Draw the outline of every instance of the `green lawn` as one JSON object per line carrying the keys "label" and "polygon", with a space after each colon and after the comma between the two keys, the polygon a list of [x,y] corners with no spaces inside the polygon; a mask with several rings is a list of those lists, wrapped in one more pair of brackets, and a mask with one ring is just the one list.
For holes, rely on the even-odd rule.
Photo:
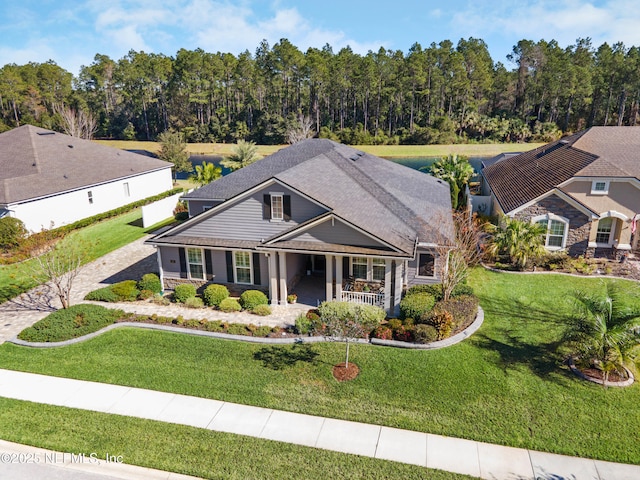
{"label": "green lawn", "polygon": [[[331,377],[331,365],[343,360],[343,345],[336,344],[284,347],[268,346],[132,329],[113,331],[85,343],[62,348],[38,350],[7,344],[0,346],[0,367],[200,396],[272,408],[392,426],[513,446],[640,465],[640,443],[635,440],[640,429],[640,416],[630,413],[637,412],[640,386],[610,390],[575,378],[562,363],[563,353],[557,346],[564,328],[563,321],[571,311],[570,293],[577,288],[602,288],[598,281],[558,275],[519,275],[478,270],[474,270],[471,281],[487,314],[485,324],[474,336],[459,345],[436,351],[413,351],[353,344],[350,358],[361,367],[361,375],[352,382],[339,384]],[[628,289],[637,289],[636,283],[624,282]]]}
{"label": "green lawn", "polygon": [[343,478],[356,479],[404,479],[463,480],[471,477],[392,462],[339,453],[195,428],[152,421],[0,398],[0,437],[7,440],[64,452],[89,454],[96,453],[100,459],[106,454],[121,455],[126,463],[212,479],[293,479]]}
{"label": "green lawn", "polygon": [[[542,143],[497,143],[493,144],[465,144],[443,145],[362,145],[353,147],[378,156],[387,157],[422,157],[441,156],[451,154],[457,154],[469,156],[494,156],[503,152],[514,152],[527,151],[539,147]],[[227,155],[233,152],[236,144],[206,143],[189,143],[187,147],[188,152],[195,155]],[[107,140],[96,140],[97,143],[117,148],[146,150],[157,153],[161,147],[155,142]],[[288,145],[258,145],[258,154],[264,156],[274,153]]]}
{"label": "green lawn", "polygon": [[[141,208],[138,208],[126,214],[106,220],[82,229],[72,232],[61,241],[62,245],[83,244],[92,246],[88,251],[87,263],[92,261],[110,252],[142,237],[148,233],[158,228],[165,222],[146,229],[142,228]],[[34,259],[17,264],[0,266],[0,304],[36,286],[38,282],[34,279]]]}

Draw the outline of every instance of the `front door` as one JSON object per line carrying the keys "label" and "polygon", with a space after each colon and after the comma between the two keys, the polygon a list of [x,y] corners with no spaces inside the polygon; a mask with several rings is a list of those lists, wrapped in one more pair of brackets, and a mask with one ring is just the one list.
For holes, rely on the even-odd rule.
{"label": "front door", "polygon": [[324,273],[326,269],[326,257],[323,255],[313,255],[312,258],[312,266],[313,272],[318,273]]}

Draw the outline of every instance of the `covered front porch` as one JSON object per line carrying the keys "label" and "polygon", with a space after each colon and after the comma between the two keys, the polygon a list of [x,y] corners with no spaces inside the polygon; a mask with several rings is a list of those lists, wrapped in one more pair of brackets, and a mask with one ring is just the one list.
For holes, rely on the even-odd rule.
{"label": "covered front porch", "polygon": [[281,251],[272,251],[267,253],[269,268],[269,294],[272,305],[286,305],[288,295],[296,293],[297,302],[315,307],[325,300],[334,300],[379,306],[385,310],[388,315],[395,315],[399,307],[404,281],[404,259],[365,255],[359,256],[332,254],[305,253]]}

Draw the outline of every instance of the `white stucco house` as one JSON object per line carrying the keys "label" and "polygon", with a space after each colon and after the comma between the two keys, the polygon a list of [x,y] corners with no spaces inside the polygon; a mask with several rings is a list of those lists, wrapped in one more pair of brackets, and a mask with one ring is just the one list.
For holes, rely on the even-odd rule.
{"label": "white stucco house", "polygon": [[0,217],[8,215],[21,219],[29,231],[36,232],[65,225],[172,189],[171,164],[157,159],[107,146],[29,125],[25,125],[0,134]]}

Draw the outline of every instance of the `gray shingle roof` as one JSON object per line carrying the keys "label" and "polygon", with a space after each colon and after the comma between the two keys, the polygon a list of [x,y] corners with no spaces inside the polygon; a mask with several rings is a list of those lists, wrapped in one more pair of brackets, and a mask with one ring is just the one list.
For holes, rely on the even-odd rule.
{"label": "gray shingle roof", "polygon": [[0,134],[0,204],[7,204],[50,195],[171,167],[169,163],[160,160],[110,147],[29,125],[25,125]]}
{"label": "gray shingle roof", "polygon": [[451,204],[448,184],[426,174],[334,142],[326,139],[309,139],[285,148],[271,155],[188,194],[185,199],[227,200],[269,179],[275,178],[319,202],[344,219],[405,252],[413,252],[415,242],[442,243],[452,238]]}

